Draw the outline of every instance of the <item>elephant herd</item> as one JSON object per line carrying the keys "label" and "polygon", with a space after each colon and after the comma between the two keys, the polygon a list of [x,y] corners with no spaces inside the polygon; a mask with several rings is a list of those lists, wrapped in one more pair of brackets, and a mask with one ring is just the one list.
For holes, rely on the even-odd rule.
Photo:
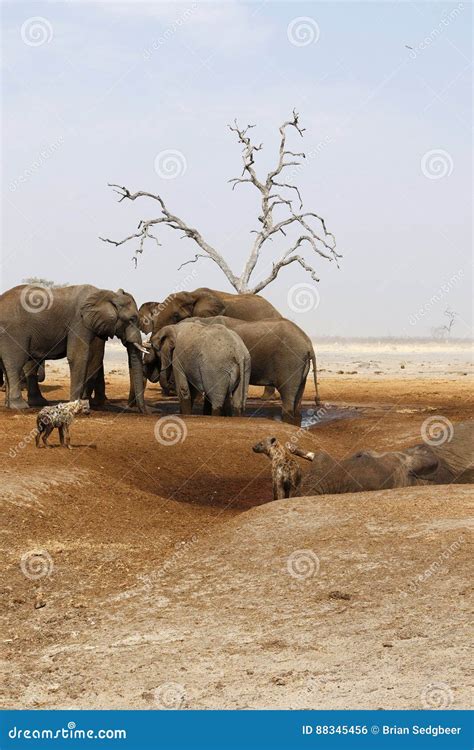
{"label": "elephant herd", "polygon": [[[119,337],[127,351],[130,376],[129,404],[136,405],[141,412],[147,412],[144,396],[146,379],[160,383],[165,394],[175,388],[182,414],[190,414],[197,395],[203,395],[203,414],[228,416],[243,413],[249,384],[265,386],[268,397],[276,387],[281,397],[283,421],[300,424],[300,407],[307,376],[312,363],[316,388],[316,363],[312,342],[298,326],[282,317],[270,303],[257,295],[247,294],[236,295],[204,288],[189,292],[174,293],[162,302],[148,302],[138,308],[132,296],[121,289],[115,292],[84,285],[47,290],[22,284],[0,295],[0,374],[5,376],[5,406],[16,409],[47,405],[38,385],[44,378],[44,361],[67,357],[70,369],[70,401],[93,396],[92,402],[99,405],[105,402],[104,351],[106,338]],[[383,489],[421,484],[473,483],[474,479],[473,449],[473,421],[455,425],[453,438],[441,447],[421,445],[401,451],[382,453],[363,451],[338,461],[323,451],[317,451],[301,485],[301,495],[311,495]],[[142,342],[142,333],[151,334],[148,341]],[[22,395],[22,388],[27,385],[27,402]]]}
{"label": "elephant herd", "polygon": [[[20,285],[0,295],[0,372],[5,375],[6,407],[18,409],[42,406],[47,403],[40,391],[41,373],[45,360],[67,357],[70,369],[70,399],[91,398],[94,405],[102,405],[106,399],[103,363],[105,339],[116,336],[123,342],[128,354],[130,381],[129,405],[136,405],[141,412],[147,412],[144,396],[146,378],[161,385],[165,393],[175,388],[183,414],[189,414],[198,393],[204,396],[204,414],[229,416],[243,413],[249,384],[265,386],[265,397],[271,397],[276,387],[282,400],[282,420],[295,424],[300,424],[300,407],[307,376],[312,364],[316,389],[316,358],[311,340],[298,326],[286,319],[266,300],[255,294],[232,294],[205,288],[172,294],[162,302],[147,302],[138,309],[134,297],[120,289],[116,292],[84,285],[50,289]],[[142,333],[151,334],[149,341],[142,343]],[[26,381],[27,401],[23,398],[21,390]]]}

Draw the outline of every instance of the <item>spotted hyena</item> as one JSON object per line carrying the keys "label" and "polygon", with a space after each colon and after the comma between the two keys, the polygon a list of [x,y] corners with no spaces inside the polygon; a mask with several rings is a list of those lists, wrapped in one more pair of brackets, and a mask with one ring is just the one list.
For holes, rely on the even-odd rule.
{"label": "spotted hyena", "polygon": [[88,414],[90,412],[89,401],[80,399],[75,401],[45,407],[37,414],[37,434],[35,439],[37,448],[40,448],[40,438],[42,438],[45,447],[49,447],[47,441],[54,428],[58,428],[61,446],[71,449],[69,431],[69,427],[73,421],[75,416],[80,413]]}
{"label": "spotted hyena", "polygon": [[315,453],[302,451],[299,449],[291,446],[291,453],[289,449],[281,444],[275,437],[269,437],[258,443],[253,446],[253,451],[257,453],[263,453],[270,458],[272,465],[273,496],[274,500],[298,496],[302,478],[302,473],[298,464],[291,454],[293,453],[312,462]]}

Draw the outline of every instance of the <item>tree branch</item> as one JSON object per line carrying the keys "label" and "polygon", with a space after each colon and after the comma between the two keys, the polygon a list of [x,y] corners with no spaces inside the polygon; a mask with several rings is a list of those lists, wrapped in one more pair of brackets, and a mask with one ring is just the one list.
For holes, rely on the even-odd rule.
{"label": "tree branch", "polygon": [[[188,226],[181,218],[170,212],[160,195],[145,191],[131,192],[128,188],[115,184],[109,184],[119,196],[119,203],[126,199],[132,201],[145,197],[158,202],[161,215],[157,218],[139,222],[137,232],[121,240],[101,239],[106,242],[119,246],[133,240],[138,240],[139,244],[134,257],[136,263],[138,253],[143,253],[144,241],[150,237],[159,245],[159,240],[149,231],[154,225],[163,224],[182,233],[180,237],[192,239],[202,251],[197,253],[194,258],[181,264],[179,269],[188,264],[197,262],[199,258],[208,257],[218,265],[237,292],[258,292],[274,280],[282,268],[296,262],[318,282],[315,270],[297,251],[304,243],[308,243],[315,254],[337,264],[342,256],[338,253],[334,234],[327,230],[325,219],[313,211],[303,211],[303,200],[298,186],[280,176],[285,168],[301,166],[301,159],[305,159],[305,153],[289,150],[286,143],[288,132],[294,128],[302,138],[305,129],[301,127],[298,113],[293,109],[292,116],[279,127],[280,138],[277,163],[267,174],[264,180],[258,176],[255,166],[255,155],[264,148],[262,144],[253,143],[249,132],[256,126],[249,124],[242,128],[236,120],[228,126],[231,132],[236,134],[242,149],[242,174],[229,180],[233,191],[240,184],[249,183],[259,191],[261,206],[258,216],[260,227],[251,231],[255,236],[247,261],[240,276],[236,276],[220,253],[204,239],[196,228]],[[273,262],[271,273],[251,289],[250,280],[267,242],[291,233],[295,228],[303,232],[283,254],[277,262]],[[295,191],[299,203],[298,212],[293,209],[294,196],[288,199],[286,191]],[[313,228],[315,220],[323,230]]]}
{"label": "tree branch", "polygon": [[119,241],[111,240],[107,238],[99,238],[106,242],[110,242],[117,246],[125,243],[132,239],[140,238],[140,244],[135,254],[143,252],[143,244],[146,238],[150,236],[148,230],[150,226],[162,223],[173,229],[183,231],[185,236],[193,240],[221,269],[228,279],[231,284],[237,289],[239,280],[234,274],[220,253],[208,243],[204,239],[197,229],[190,227],[181,219],[177,216],[171,213],[166,206],[161,196],[145,191],[138,191],[132,194],[129,189],[123,186],[109,183],[109,187],[115,188],[114,192],[120,195],[119,203],[126,199],[133,201],[142,197],[147,197],[158,202],[161,210],[162,217],[146,221],[140,221],[139,226],[139,232],[124,239]]}

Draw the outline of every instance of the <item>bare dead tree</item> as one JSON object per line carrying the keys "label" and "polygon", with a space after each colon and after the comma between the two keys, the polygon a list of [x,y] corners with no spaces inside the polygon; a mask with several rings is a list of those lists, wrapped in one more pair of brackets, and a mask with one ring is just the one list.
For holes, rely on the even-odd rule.
{"label": "bare dead tree", "polygon": [[[299,167],[306,154],[286,149],[287,130],[293,127],[302,138],[305,129],[300,126],[298,113],[293,109],[292,117],[279,127],[280,139],[277,165],[262,180],[258,177],[255,166],[255,154],[263,148],[263,144],[253,144],[249,132],[255,125],[248,125],[243,129],[236,121],[228,127],[235,134],[242,147],[243,170],[241,176],[229,180],[233,191],[238,185],[246,183],[253,185],[260,193],[261,209],[259,217],[260,228],[252,231],[255,236],[248,258],[240,275],[235,274],[219,251],[209,244],[198,231],[169,210],[161,196],[147,191],[131,192],[128,188],[112,183],[108,184],[120,195],[119,202],[126,200],[134,201],[145,196],[159,203],[161,213],[159,217],[140,221],[136,232],[121,240],[115,240],[100,237],[103,241],[119,246],[133,240],[139,240],[134,257],[135,265],[139,254],[143,253],[145,240],[152,239],[160,246],[158,239],[150,230],[161,224],[182,232],[182,236],[193,240],[202,251],[179,267],[196,262],[201,258],[208,258],[215,262],[238,293],[258,293],[275,279],[283,267],[296,263],[309,273],[313,281],[319,281],[314,266],[298,253],[302,246],[308,247],[314,254],[337,264],[341,256],[336,249],[335,236],[327,230],[324,218],[314,212],[303,211],[303,203],[299,188],[291,182],[286,181],[282,173],[289,167]],[[271,262],[271,269],[259,280],[252,283],[251,279],[266,243],[278,237],[288,238],[288,246],[277,260]],[[295,231],[298,236],[291,240],[287,233]],[[295,201],[298,205],[295,211]]]}
{"label": "bare dead tree", "polygon": [[449,307],[444,311],[444,315],[448,318],[448,322],[444,325],[437,327],[433,329],[433,334],[435,338],[446,338],[450,336],[453,327],[456,321],[456,317],[458,316],[458,312],[452,311]]}

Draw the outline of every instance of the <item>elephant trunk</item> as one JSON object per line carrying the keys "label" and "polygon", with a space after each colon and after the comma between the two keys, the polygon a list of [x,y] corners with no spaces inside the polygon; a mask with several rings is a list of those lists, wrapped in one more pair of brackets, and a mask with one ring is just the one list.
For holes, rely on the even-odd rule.
{"label": "elephant trunk", "polygon": [[159,357],[153,352],[148,352],[145,356],[143,362],[143,367],[145,376],[150,382],[154,383],[158,383],[160,378],[160,374],[161,364]]}
{"label": "elephant trunk", "polygon": [[133,343],[127,343],[126,346],[128,354],[130,375],[134,387],[136,404],[140,412],[145,413],[147,412],[144,399],[144,391],[143,368],[141,355]]}

